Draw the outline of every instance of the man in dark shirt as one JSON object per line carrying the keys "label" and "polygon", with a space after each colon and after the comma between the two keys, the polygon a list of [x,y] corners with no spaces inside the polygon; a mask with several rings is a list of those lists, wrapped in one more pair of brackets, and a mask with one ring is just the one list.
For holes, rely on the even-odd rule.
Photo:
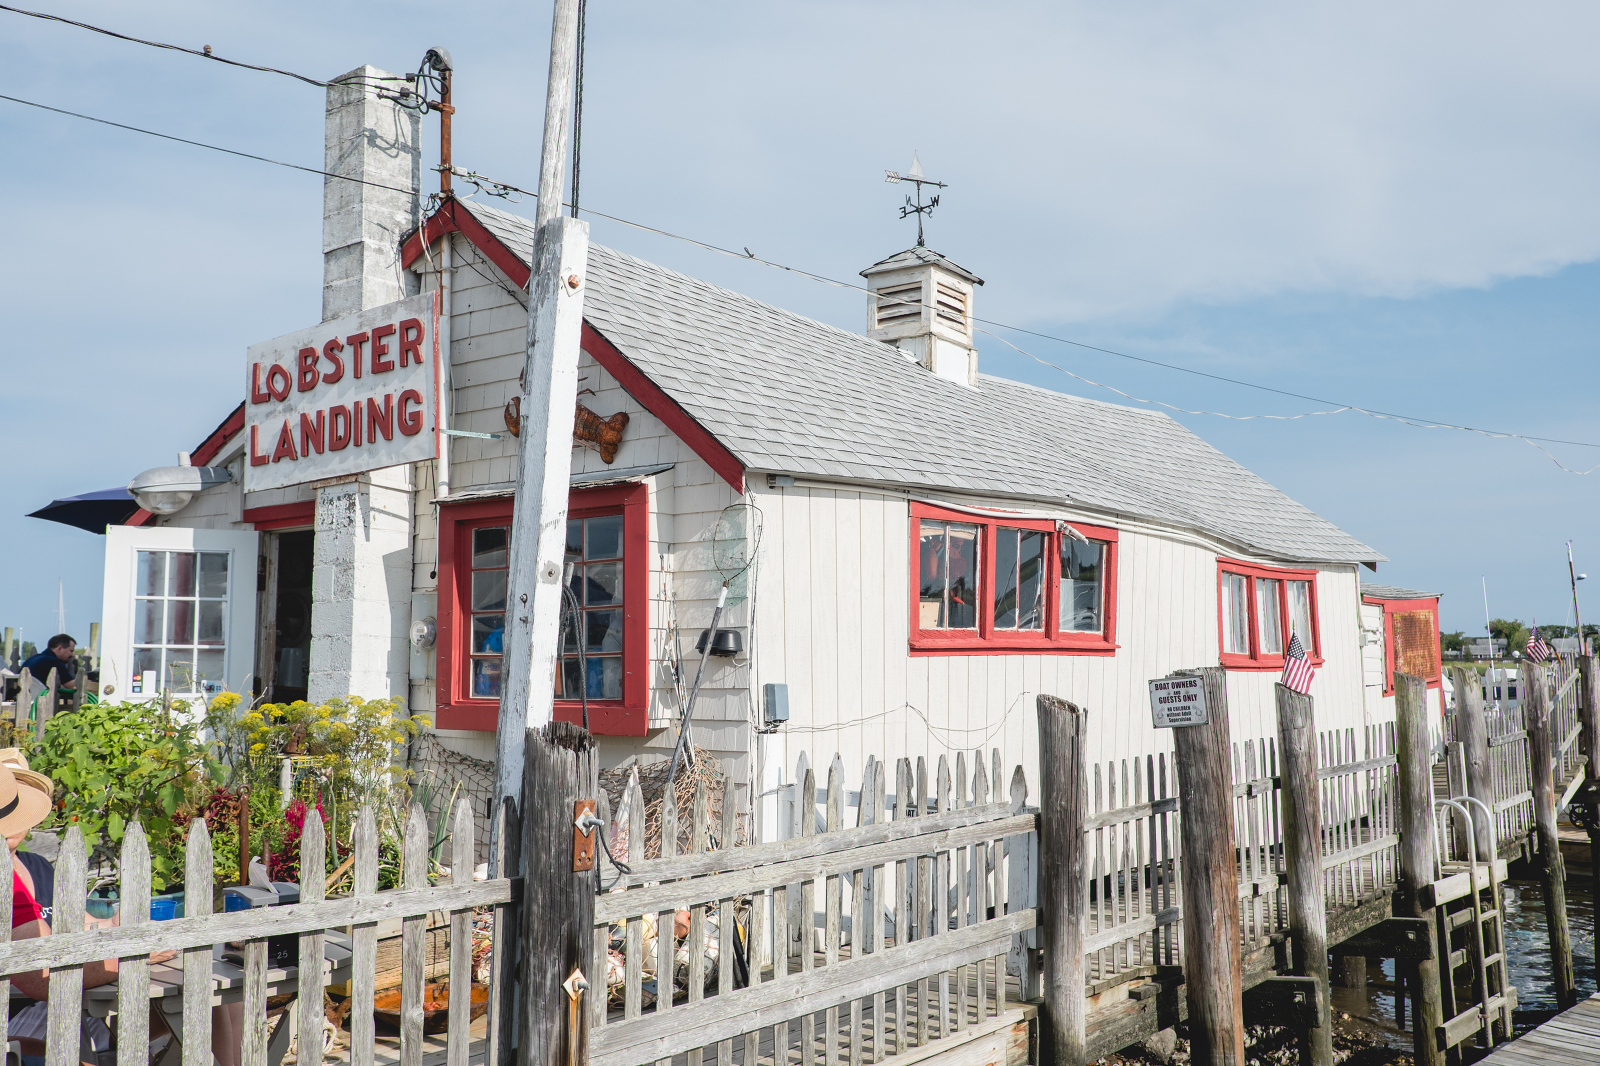
{"label": "man in dark shirt", "polygon": [[45,651],[40,652],[24,661],[23,668],[31,672],[40,683],[47,684],[51,669],[58,671],[58,684],[65,685],[75,680],[77,672],[77,662],[75,656],[75,639],[66,634],[58,634],[51,637]]}

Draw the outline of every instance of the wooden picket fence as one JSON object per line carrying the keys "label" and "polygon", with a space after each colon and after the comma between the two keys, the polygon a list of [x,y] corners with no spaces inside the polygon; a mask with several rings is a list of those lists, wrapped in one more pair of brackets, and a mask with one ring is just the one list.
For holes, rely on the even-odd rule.
{"label": "wooden picket fence", "polygon": [[[1007,956],[1016,937],[1034,928],[1035,907],[1013,905],[1005,851],[1023,857],[1036,826],[1017,767],[1008,801],[991,783],[982,757],[969,777],[964,753],[953,767],[941,756],[930,783],[925,759],[896,761],[894,794],[888,793],[888,764],[869,757],[855,798],[855,826],[845,826],[844,768],[836,756],[821,796],[806,757],[799,762],[791,812],[798,831],[794,838],[740,846],[734,804],[725,802],[720,827],[713,827],[703,785],[693,800],[690,854],[675,855],[679,813],[665,796],[659,858],[644,857],[643,797],[630,785],[627,870],[595,903],[595,973],[621,972],[620,1004],[595,996],[590,1013],[590,1060],[595,1066],[700,1063],[878,1062],[958,1036],[1004,1013]],[[679,937],[676,918],[688,910],[687,936]],[[686,988],[675,994],[680,971]]]}
{"label": "wooden picket fence", "polygon": [[[298,1066],[319,1066],[323,1059],[324,987],[340,970],[348,970],[353,1003],[349,1014],[351,1066],[373,1066],[376,1052],[374,1006],[378,922],[402,919],[400,1065],[420,1066],[423,1054],[425,929],[429,912],[448,911],[451,925],[450,989],[446,1046],[448,1066],[467,1066],[469,1049],[472,917],[474,908],[493,907],[497,941],[510,908],[520,895],[520,879],[473,880],[472,861],[453,863],[448,883],[429,885],[429,834],[421,806],[412,805],[403,828],[402,887],[378,891],[378,826],[370,808],[360,810],[354,829],[353,892],[326,900],[325,829],[319,813],[308,811],[301,840],[301,896],[298,904],[213,914],[213,857],[210,837],[202,819],[191,824],[185,852],[185,885],[207,887],[186,893],[184,917],[158,922],[150,920],[151,868],[147,841],[137,823],[128,826],[120,849],[120,925],[85,930],[87,875],[84,841],[75,826],[66,830],[56,865],[52,936],[10,941],[11,881],[0,878],[0,996],[14,975],[49,970],[47,1066],[69,1066],[77,1062],[85,964],[116,958],[117,1066],[149,1066],[149,1006],[181,999],[181,1021],[173,1030],[184,1066],[211,1066],[212,1007],[243,1000],[243,1063],[261,1066],[280,1057],[288,1041],[286,1013],[271,1031],[267,1008],[268,991],[294,991],[298,997]],[[474,856],[474,814],[464,800],[452,814],[451,855]],[[297,936],[298,959],[318,960],[293,971],[269,959],[269,938]],[[514,803],[506,801],[496,840],[515,839],[518,829]],[[214,960],[213,947],[229,944],[242,960],[235,966]],[[163,949],[179,952],[172,966],[151,964],[149,954]],[[487,1063],[499,1064],[501,1053],[491,1024]]]}

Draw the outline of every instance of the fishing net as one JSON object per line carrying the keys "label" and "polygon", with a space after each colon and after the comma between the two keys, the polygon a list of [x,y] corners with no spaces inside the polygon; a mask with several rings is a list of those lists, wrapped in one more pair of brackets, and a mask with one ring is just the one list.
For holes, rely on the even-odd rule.
{"label": "fishing net", "polygon": [[[708,818],[710,845],[715,848],[721,847],[723,804],[727,795],[727,778],[718,759],[704,748],[695,747],[693,764],[682,766],[673,784],[673,793],[678,815],[677,854],[688,854],[692,848],[693,804],[697,786],[704,781],[708,800]],[[645,858],[659,858],[661,854],[661,828],[664,794],[670,763],[662,760],[638,768],[640,788],[644,802]],[[599,772],[600,784],[609,799],[611,811],[621,812],[627,783],[635,767],[626,766]],[[742,815],[738,820],[737,845],[748,843],[748,832]]]}

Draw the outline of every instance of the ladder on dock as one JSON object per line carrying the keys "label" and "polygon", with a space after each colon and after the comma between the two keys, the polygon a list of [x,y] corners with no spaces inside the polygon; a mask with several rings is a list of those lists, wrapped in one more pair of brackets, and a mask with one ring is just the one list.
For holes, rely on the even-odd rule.
{"label": "ladder on dock", "polygon": [[1442,863],[1442,878],[1433,886],[1444,1022],[1438,1030],[1439,1045],[1454,1059],[1460,1055],[1456,1049],[1471,1039],[1479,1049],[1489,1049],[1512,1038],[1516,991],[1507,978],[1504,916],[1500,886],[1506,875],[1506,863],[1493,854],[1481,860],[1475,849],[1474,815],[1493,821],[1483,803],[1460,796],[1437,802],[1438,808],[1466,818],[1467,863]]}

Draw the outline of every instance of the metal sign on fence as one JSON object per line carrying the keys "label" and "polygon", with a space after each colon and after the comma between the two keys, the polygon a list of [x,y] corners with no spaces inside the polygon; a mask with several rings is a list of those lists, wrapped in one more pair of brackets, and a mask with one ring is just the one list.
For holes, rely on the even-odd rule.
{"label": "metal sign on fence", "polygon": [[1164,728],[1206,724],[1209,720],[1205,692],[1201,677],[1171,677],[1149,681],[1149,689],[1154,728]]}

